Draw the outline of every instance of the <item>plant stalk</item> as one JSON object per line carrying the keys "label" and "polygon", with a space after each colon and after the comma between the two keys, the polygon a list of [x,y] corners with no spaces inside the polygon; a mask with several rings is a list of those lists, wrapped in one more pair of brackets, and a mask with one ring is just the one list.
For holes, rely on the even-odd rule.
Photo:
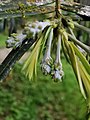
{"label": "plant stalk", "polygon": [[61,35],[58,35],[58,39],[57,48],[56,58],[55,63],[57,63],[61,65],[60,53],[61,45]]}
{"label": "plant stalk", "polygon": [[56,0],[56,9],[55,7],[56,13],[56,17],[58,18],[59,17],[61,12],[60,7],[60,0]]}
{"label": "plant stalk", "polygon": [[80,25],[76,22],[74,22],[74,25],[78,28],[88,33],[89,35],[90,33],[90,29],[82,25]]}
{"label": "plant stalk", "polygon": [[73,31],[69,26],[69,30],[72,36],[76,39],[75,35],[74,35]]}
{"label": "plant stalk", "polygon": [[51,45],[53,37],[53,27],[50,32],[50,34],[48,38],[46,51],[45,54],[44,59],[51,58],[50,55],[51,49]]}
{"label": "plant stalk", "polygon": [[68,35],[71,40],[82,48],[90,55],[90,47],[84,44],[71,35],[69,33]]}

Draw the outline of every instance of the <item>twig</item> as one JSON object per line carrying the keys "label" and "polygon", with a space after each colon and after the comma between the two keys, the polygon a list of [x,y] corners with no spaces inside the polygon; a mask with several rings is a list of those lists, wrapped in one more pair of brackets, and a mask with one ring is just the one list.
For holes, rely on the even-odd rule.
{"label": "twig", "polygon": [[65,2],[64,4],[62,1],[61,5],[61,9],[66,11],[75,13],[76,14],[86,20],[90,20],[90,6],[79,4],[73,3],[75,2],[71,3]]}
{"label": "twig", "polygon": [[90,55],[90,47],[84,44],[78,40],[70,34],[68,34],[68,35],[71,40],[82,48]]}
{"label": "twig", "polygon": [[[90,6],[83,5],[79,4],[72,2],[74,3],[66,2],[60,2],[60,0],[56,0],[56,9],[60,10],[61,9],[67,11],[72,12],[84,18],[85,19],[90,20]],[[50,13],[55,11],[55,7],[53,6],[52,5],[52,1],[51,3],[47,3],[45,6],[45,4],[37,6],[33,6],[32,4],[32,6],[26,5],[24,5],[25,14],[26,16],[30,15],[34,15],[35,16],[39,14],[45,14]],[[17,5],[12,5],[11,2],[8,8],[6,4],[6,6],[2,6],[1,4],[0,9],[0,19],[12,17],[18,17],[22,16],[21,10],[20,12],[18,5],[17,7]],[[59,12],[55,13],[58,14],[58,13]],[[13,6],[13,8],[11,7]]]}
{"label": "twig", "polygon": [[88,33],[89,35],[90,33],[90,29],[77,23],[78,22],[74,22],[74,25],[78,28]]}
{"label": "twig", "polygon": [[55,8],[56,14],[57,19],[59,17],[61,12],[60,9],[60,0],[56,0],[55,2],[56,4]]}

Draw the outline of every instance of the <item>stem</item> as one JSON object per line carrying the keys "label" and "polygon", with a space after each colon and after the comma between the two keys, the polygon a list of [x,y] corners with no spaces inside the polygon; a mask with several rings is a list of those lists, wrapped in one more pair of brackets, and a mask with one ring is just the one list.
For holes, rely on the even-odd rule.
{"label": "stem", "polygon": [[72,36],[76,39],[75,34],[74,36],[73,30],[69,27],[70,32]]}
{"label": "stem", "polygon": [[74,22],[74,25],[80,29],[81,29],[86,32],[90,34],[90,29],[84,26],[77,24],[79,23]]}
{"label": "stem", "polygon": [[55,63],[57,63],[61,65],[60,54],[61,42],[61,35],[59,33],[58,37],[57,48],[56,58]]}
{"label": "stem", "polygon": [[[36,7],[32,6],[24,6],[24,8],[25,14],[24,12],[25,16],[35,16],[36,18],[36,15],[43,15],[51,13],[55,11],[54,7],[50,5],[51,6],[48,5],[46,6],[34,6]],[[22,13],[17,6],[16,8],[12,7],[14,8],[9,8],[5,10],[1,11],[0,12],[0,19],[7,18],[17,17],[21,17],[22,15]]]}
{"label": "stem", "polygon": [[[76,39],[77,39],[72,29],[69,27],[70,32],[72,36]],[[77,45],[77,46],[81,52],[82,54],[86,51],[85,50],[81,48],[81,47]]]}
{"label": "stem", "polygon": [[46,47],[46,51],[45,54],[44,59],[50,58],[51,46],[53,38],[53,27],[50,32],[50,35],[49,35]]}
{"label": "stem", "polygon": [[58,11],[60,8],[60,0],[56,0],[56,10]]}
{"label": "stem", "polygon": [[56,17],[58,18],[59,17],[61,12],[60,11],[60,0],[56,0]]}
{"label": "stem", "polygon": [[[77,4],[73,2],[75,4],[69,3],[65,1],[66,2],[62,2],[61,5],[61,9],[67,11],[68,12],[72,12],[78,15],[84,19],[84,20],[88,20],[89,22],[90,18],[90,13],[89,15],[90,11],[89,13],[90,9],[88,6],[77,3],[79,4]],[[87,8],[89,9],[86,9]]]}
{"label": "stem", "polygon": [[71,40],[82,48],[90,55],[90,47],[84,44],[71,35],[69,33],[68,35]]}

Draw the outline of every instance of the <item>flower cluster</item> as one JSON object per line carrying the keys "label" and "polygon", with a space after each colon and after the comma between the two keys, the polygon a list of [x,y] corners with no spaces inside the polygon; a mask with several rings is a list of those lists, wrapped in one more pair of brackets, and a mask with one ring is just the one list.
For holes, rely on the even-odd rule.
{"label": "flower cluster", "polygon": [[51,48],[53,37],[53,28],[52,28],[49,34],[47,43],[46,48],[45,54],[42,61],[41,66],[42,70],[45,75],[50,74],[51,74],[52,78],[56,81],[59,81],[57,80],[62,81],[62,76],[63,78],[64,73],[62,69],[62,65],[60,57],[61,42],[61,36],[59,33],[57,39],[58,40],[57,43],[57,51],[56,56],[55,63],[53,63],[53,60],[51,56]]}
{"label": "flower cluster", "polygon": [[8,39],[6,41],[6,47],[8,48],[12,48],[10,47],[16,48],[20,46],[22,43],[24,39],[25,41],[25,38],[31,38],[35,39],[38,34],[47,26],[51,24],[50,23],[49,21],[42,22],[36,21],[34,23],[30,23],[27,25],[26,26],[23,31],[23,32],[19,34],[13,33],[10,38],[9,36]]}
{"label": "flower cluster", "polygon": [[57,80],[63,81],[62,80],[63,75],[64,77],[64,73],[62,69],[62,65],[60,57],[60,53],[61,45],[61,35],[59,33],[57,39],[58,39],[57,43],[57,47],[56,58],[54,65],[54,71],[53,69],[52,73],[54,80],[58,81]]}
{"label": "flower cluster", "polygon": [[50,22],[48,21],[42,22],[36,21],[33,23],[28,23],[25,28],[23,32],[23,34],[27,34],[29,38],[30,37],[35,39],[36,35],[38,35],[41,31],[42,33],[42,31],[46,26],[50,25]]}
{"label": "flower cluster", "polygon": [[26,35],[22,34],[22,33],[18,35],[14,33],[10,36],[12,37],[8,37],[8,39],[6,41],[6,47],[8,48],[12,48],[10,47],[16,48],[20,46],[25,38],[26,38]]}

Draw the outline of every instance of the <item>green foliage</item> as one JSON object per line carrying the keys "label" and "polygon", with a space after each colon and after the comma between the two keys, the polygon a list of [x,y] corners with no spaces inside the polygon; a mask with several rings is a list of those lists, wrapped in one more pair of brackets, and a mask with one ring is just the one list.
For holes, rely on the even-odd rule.
{"label": "green foliage", "polygon": [[86,111],[85,104],[85,102],[81,94],[80,95],[80,91],[78,88],[77,81],[76,83],[75,77],[69,64],[64,60],[62,60],[65,74],[65,76],[62,83],[60,82],[53,82],[50,76],[47,76],[45,77],[40,70],[39,65],[38,68],[38,72],[39,74],[36,82],[31,82],[27,80],[22,72],[20,72],[22,68],[22,65],[16,65],[13,70],[12,73],[12,77],[10,75],[8,80],[0,85],[0,118],[3,120],[65,120],[63,119],[70,120],[84,120]]}
{"label": "green foliage", "polygon": [[46,28],[44,32],[40,34],[40,36],[35,44],[33,49],[30,54],[30,55],[26,61],[25,62],[24,67],[23,65],[23,70],[24,70],[28,71],[26,73],[26,77],[27,75],[30,80],[36,77],[37,75],[37,64],[38,60],[40,57],[42,53],[45,46],[45,43],[48,37],[48,35],[50,31],[51,27],[47,28],[49,29]]}
{"label": "green foliage", "polygon": [[5,45],[5,40],[7,39],[7,35],[3,34],[0,34],[0,47],[4,47]]}

